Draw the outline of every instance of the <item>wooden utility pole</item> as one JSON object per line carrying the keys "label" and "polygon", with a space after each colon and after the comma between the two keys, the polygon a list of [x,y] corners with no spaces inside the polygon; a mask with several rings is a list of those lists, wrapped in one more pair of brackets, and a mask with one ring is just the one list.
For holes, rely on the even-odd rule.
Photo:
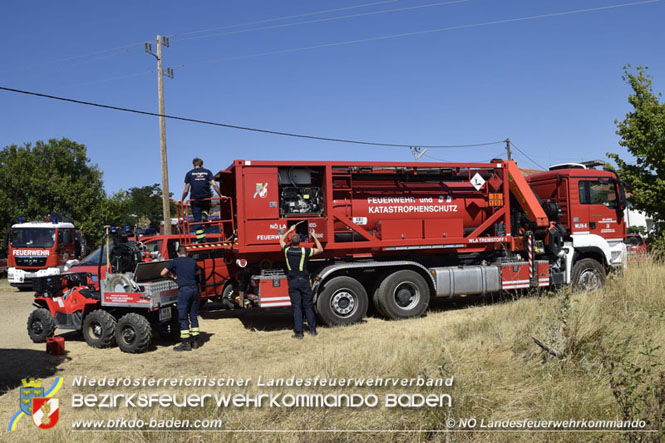
{"label": "wooden utility pole", "polygon": [[[164,73],[162,63],[162,45],[169,47],[169,42],[168,37],[163,37],[158,34],[156,38],[157,46],[157,53],[152,53],[152,47],[150,43],[145,43],[145,48],[146,52],[154,56],[157,60],[158,92],[159,109],[160,139],[161,168],[162,176],[162,196],[163,212],[164,234],[167,235],[171,234],[170,196],[168,178],[168,165],[166,145],[165,114],[163,83],[163,79]],[[173,69],[167,68],[166,76],[173,78]]]}
{"label": "wooden utility pole", "polygon": [[512,160],[511,153],[510,143],[510,139],[508,138],[505,140],[506,144],[507,158],[508,160]]}

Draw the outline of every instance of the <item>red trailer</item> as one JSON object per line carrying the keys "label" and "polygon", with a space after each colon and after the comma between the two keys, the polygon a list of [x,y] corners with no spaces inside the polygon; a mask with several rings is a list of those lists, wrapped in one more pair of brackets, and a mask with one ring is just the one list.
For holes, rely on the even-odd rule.
{"label": "red trailer", "polygon": [[[263,308],[289,306],[283,256],[279,246],[279,234],[297,223],[297,232],[308,241],[309,229],[314,228],[326,251],[310,265],[318,315],[327,324],[348,324],[358,321],[366,314],[370,300],[381,314],[396,319],[421,315],[426,310],[431,297],[479,294],[501,291],[573,284],[576,288],[593,289],[602,284],[608,271],[624,265],[626,253],[623,242],[614,242],[626,229],[621,215],[625,202],[622,185],[613,173],[573,165],[529,177],[528,183],[514,162],[501,160],[486,163],[290,162],[238,160],[215,176],[225,197],[215,200],[217,220],[205,224],[217,224],[222,239],[199,244],[184,235],[182,240],[192,254],[208,253],[215,265],[228,267],[230,276],[243,274],[253,282],[253,305]],[[180,232],[191,232],[188,214],[189,202],[183,203]]]}

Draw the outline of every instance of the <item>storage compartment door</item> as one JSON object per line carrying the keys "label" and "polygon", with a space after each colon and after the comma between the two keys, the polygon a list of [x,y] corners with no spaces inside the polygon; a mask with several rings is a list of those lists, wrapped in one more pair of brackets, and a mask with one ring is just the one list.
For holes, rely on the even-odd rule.
{"label": "storage compartment door", "polygon": [[277,167],[248,167],[243,170],[244,188],[244,204],[245,212],[244,216],[246,220],[267,219],[279,219]]}

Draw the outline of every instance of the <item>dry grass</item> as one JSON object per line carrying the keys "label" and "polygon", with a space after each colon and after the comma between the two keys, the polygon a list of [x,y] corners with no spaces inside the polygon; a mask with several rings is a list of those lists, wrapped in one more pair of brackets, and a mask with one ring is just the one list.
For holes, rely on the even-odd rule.
{"label": "dry grass", "polygon": [[[69,359],[58,364],[66,383],[59,396],[63,404],[63,423],[47,434],[53,441],[79,441],[100,440],[137,442],[154,441],[404,441],[576,441],[587,438],[596,441],[618,441],[631,437],[626,434],[441,433],[433,432],[397,433],[300,433],[234,434],[206,433],[170,434],[141,432],[117,434],[72,433],[69,424],[72,418],[140,417],[223,418],[226,429],[364,429],[444,430],[449,417],[473,417],[479,419],[619,419],[623,416],[612,387],[630,403],[636,418],[655,420],[661,412],[647,399],[665,360],[665,349],[656,346],[665,342],[665,266],[646,262],[633,265],[621,279],[611,280],[603,290],[589,294],[544,294],[491,303],[471,303],[461,309],[432,311],[424,318],[392,323],[374,318],[353,327],[322,329],[318,337],[297,341],[290,339],[288,313],[260,316],[235,313],[209,316],[201,324],[202,330],[212,334],[208,343],[198,351],[180,356],[164,345],[147,354],[132,356],[120,353],[119,349],[98,350],[68,338]],[[361,408],[281,409],[261,408],[195,409],[157,408],[150,410],[71,410],[69,398],[73,392],[106,392],[110,389],[72,388],[71,379],[73,375],[175,377],[200,374],[213,376],[260,377],[379,377],[455,376],[453,388],[260,388],[236,389],[241,392],[354,393],[376,393],[381,399],[386,392],[451,393],[453,408]],[[0,416],[9,418],[17,407],[18,388],[0,397]],[[11,436],[13,441],[33,441],[36,431],[25,418]],[[532,342],[533,335],[564,353],[563,359],[552,358]],[[624,371],[633,367],[644,369],[639,380]],[[656,441],[665,435],[641,434]],[[43,349],[38,345],[26,344],[27,349]],[[120,388],[111,392],[139,392]],[[229,393],[231,388],[220,388],[218,392]],[[159,392],[145,387],[141,392]],[[168,388],[169,393],[186,391]],[[275,322],[281,326],[274,328],[267,327]]]}

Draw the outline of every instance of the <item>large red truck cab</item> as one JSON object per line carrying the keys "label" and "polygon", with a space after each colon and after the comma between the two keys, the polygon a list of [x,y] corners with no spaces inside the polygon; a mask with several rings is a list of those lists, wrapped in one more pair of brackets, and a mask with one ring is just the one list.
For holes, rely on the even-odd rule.
{"label": "large red truck cab", "polygon": [[12,226],[9,236],[8,247],[8,280],[10,285],[22,289],[28,289],[32,287],[32,278],[60,274],[68,260],[77,259],[81,257],[84,246],[80,231],[69,221],[62,221],[57,217],[53,217],[50,221],[20,222]]}
{"label": "large red truck cab", "polygon": [[[570,252],[565,256],[571,263],[583,255],[602,263],[607,269],[625,267],[627,255],[624,240],[626,233],[626,225],[623,219],[623,210],[627,207],[623,183],[617,179],[615,174],[609,171],[592,169],[590,166],[598,163],[569,163],[552,166],[548,171],[527,176],[527,181],[535,193],[545,202],[550,201],[556,203],[560,209],[558,223],[563,229],[564,248]],[[568,266],[567,283],[571,277],[572,266]]]}

